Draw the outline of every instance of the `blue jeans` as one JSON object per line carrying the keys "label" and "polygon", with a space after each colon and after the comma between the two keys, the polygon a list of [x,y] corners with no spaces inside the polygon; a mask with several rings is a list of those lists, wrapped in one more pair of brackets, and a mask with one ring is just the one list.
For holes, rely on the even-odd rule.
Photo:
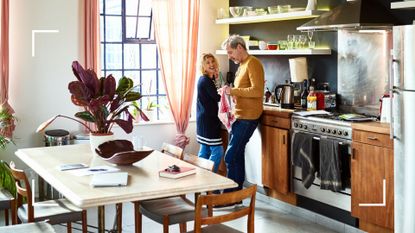
{"label": "blue jeans", "polygon": [[201,144],[200,145],[200,149],[198,155],[199,157],[203,158],[208,159],[214,162],[214,172],[216,173],[217,171],[223,155],[223,147],[222,145],[212,146]]}
{"label": "blue jeans", "polygon": [[223,192],[230,192],[242,189],[245,178],[245,149],[246,145],[249,141],[258,124],[259,120],[241,120],[237,119],[232,125],[229,142],[225,156],[225,161],[227,168],[227,177],[233,180],[238,184],[238,188],[227,189]]}

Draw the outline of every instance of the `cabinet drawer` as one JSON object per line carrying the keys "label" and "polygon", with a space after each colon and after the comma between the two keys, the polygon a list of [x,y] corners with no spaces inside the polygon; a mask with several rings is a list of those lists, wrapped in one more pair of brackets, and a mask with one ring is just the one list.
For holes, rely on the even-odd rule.
{"label": "cabinet drawer", "polygon": [[389,148],[393,148],[393,142],[390,138],[388,134],[383,134],[365,131],[355,130],[352,133],[353,141],[359,142],[372,145]]}
{"label": "cabinet drawer", "polygon": [[270,115],[263,115],[262,118],[261,123],[265,125],[286,129],[290,129],[290,119],[286,118],[278,117]]}

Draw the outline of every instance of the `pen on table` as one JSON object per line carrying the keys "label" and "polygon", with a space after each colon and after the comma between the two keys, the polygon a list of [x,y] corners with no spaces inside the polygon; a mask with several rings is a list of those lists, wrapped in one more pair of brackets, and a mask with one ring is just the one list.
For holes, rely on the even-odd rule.
{"label": "pen on table", "polygon": [[87,171],[107,171],[107,169],[90,169]]}

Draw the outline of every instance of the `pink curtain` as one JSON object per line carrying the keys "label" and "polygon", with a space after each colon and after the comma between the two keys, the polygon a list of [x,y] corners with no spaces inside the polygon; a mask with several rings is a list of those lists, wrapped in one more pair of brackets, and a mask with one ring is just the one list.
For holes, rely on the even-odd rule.
{"label": "pink curtain", "polygon": [[[11,114],[15,114],[13,108],[9,105],[8,100],[9,76],[9,0],[1,0],[1,22],[0,53],[1,61],[0,84],[0,109],[7,111]],[[14,125],[14,121],[11,121],[9,126],[4,128],[1,133],[4,136],[11,139],[13,131],[15,127]]]}
{"label": "pink curtain", "polygon": [[85,17],[84,26],[84,33],[85,33],[84,37],[85,53],[84,52],[85,59],[85,63],[84,67],[92,69],[100,76],[99,62],[100,58],[100,54],[99,23],[99,0],[84,0]]}
{"label": "pink curtain", "polygon": [[[84,60],[85,62],[84,67],[88,69],[93,69],[100,78],[100,69],[99,61],[100,59],[100,53],[99,22],[99,0],[84,0]],[[91,129],[95,129],[95,125],[89,122],[85,122]],[[83,133],[89,133],[86,127],[81,126]]]}
{"label": "pink curtain", "polygon": [[167,96],[173,116],[175,121],[177,133],[176,138],[176,145],[183,148],[189,143],[189,139],[185,134],[190,116],[192,100],[194,91],[196,70],[199,17],[200,0],[153,0],[153,10],[155,33],[160,56],[162,76],[166,89]]}

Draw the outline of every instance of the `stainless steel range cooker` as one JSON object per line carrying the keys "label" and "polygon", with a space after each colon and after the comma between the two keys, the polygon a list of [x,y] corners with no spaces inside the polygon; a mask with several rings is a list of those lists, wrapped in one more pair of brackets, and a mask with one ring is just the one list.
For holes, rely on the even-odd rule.
{"label": "stainless steel range cooker", "polygon": [[[302,117],[294,114],[292,117],[292,128],[291,126],[292,144],[291,157],[293,162],[294,152],[294,147],[299,146],[294,144],[294,135],[299,132],[313,136],[312,137],[312,144],[317,148],[321,138],[328,138],[336,141],[343,148],[342,153],[338,156],[347,156],[347,161],[350,161],[351,149],[352,131],[350,122],[339,120],[338,114]],[[302,180],[301,168],[293,165],[293,188],[295,193],[306,197],[344,210],[350,213],[351,209],[351,193],[350,186],[346,187],[346,189],[338,192],[334,192],[330,190],[321,189],[320,184],[320,179],[316,177],[312,184],[308,189],[304,187]],[[319,156],[318,148],[315,156]]]}

